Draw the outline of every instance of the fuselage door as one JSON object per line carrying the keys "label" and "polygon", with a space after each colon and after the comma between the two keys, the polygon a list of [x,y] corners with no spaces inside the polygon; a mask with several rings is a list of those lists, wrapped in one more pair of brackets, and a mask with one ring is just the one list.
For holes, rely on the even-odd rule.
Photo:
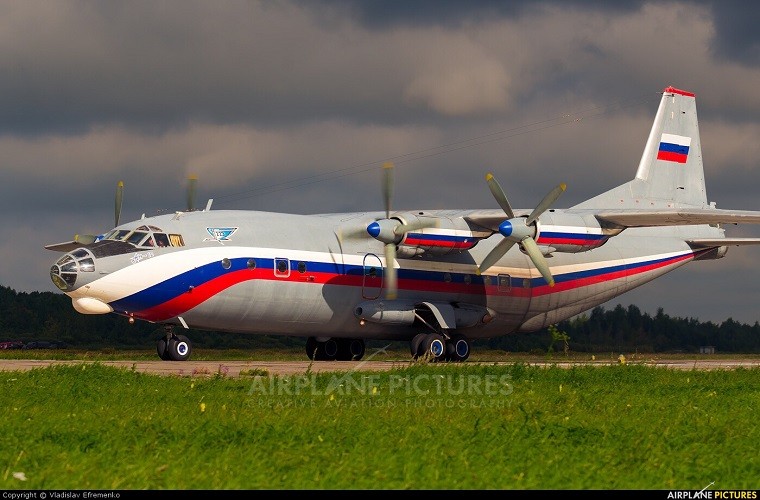
{"label": "fuselage door", "polygon": [[378,299],[382,290],[383,282],[383,278],[382,274],[383,270],[382,264],[378,256],[374,254],[369,253],[364,256],[363,263],[362,297],[365,299]]}

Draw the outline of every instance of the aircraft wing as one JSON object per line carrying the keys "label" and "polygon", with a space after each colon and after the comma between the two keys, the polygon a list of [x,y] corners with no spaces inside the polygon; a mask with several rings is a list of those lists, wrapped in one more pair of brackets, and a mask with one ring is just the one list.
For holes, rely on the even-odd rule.
{"label": "aircraft wing", "polygon": [[55,244],[45,245],[45,249],[62,252],[69,252],[85,245],[76,241],[69,241]]}
{"label": "aircraft wing", "polygon": [[693,247],[700,247],[707,248],[711,247],[728,246],[755,245],[760,244],[760,238],[716,238],[712,239],[697,239],[687,240],[686,243]]}
{"label": "aircraft wing", "polygon": [[632,227],[642,227],[665,226],[711,224],[726,223],[737,224],[741,223],[760,224],[760,211],[725,210],[717,209],[655,209],[653,210],[606,210],[595,213],[595,217],[601,222],[625,228]]}

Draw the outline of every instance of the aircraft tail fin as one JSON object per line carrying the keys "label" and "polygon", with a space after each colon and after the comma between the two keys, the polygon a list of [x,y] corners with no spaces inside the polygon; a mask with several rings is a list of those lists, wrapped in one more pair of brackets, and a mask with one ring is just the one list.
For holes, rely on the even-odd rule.
{"label": "aircraft tail fin", "polygon": [[669,86],[664,89],[660,104],[634,179],[624,184],[575,206],[574,208],[654,208],[707,207],[707,200],[697,115],[695,94]]}

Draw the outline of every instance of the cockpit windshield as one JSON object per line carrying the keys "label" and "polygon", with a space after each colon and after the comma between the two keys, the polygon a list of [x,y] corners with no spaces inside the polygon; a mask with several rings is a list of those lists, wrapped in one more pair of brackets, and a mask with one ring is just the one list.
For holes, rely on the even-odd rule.
{"label": "cockpit windshield", "polygon": [[107,240],[122,241],[130,243],[136,247],[144,248],[163,247],[173,247],[184,246],[184,240],[180,234],[167,234],[159,228],[151,225],[144,225],[132,230],[113,230],[102,239]]}

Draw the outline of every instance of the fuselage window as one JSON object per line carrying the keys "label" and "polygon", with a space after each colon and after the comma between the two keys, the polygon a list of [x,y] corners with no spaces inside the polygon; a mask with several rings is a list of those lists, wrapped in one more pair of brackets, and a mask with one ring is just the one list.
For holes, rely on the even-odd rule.
{"label": "fuselage window", "polygon": [[221,262],[223,268],[227,270],[230,269],[231,265],[231,263],[230,259],[226,258],[223,258]]}
{"label": "fuselage window", "polygon": [[281,277],[285,277],[289,276],[289,263],[288,259],[284,258],[275,258],[275,275]]}
{"label": "fuselage window", "polygon": [[299,273],[305,273],[306,269],[306,263],[302,261],[299,261],[297,267]]}
{"label": "fuselage window", "polygon": [[254,270],[256,267],[256,263],[255,259],[249,259],[247,262],[247,267],[252,270]]}
{"label": "fuselage window", "polygon": [[452,277],[450,273],[446,272],[448,273],[444,273],[444,281],[448,283],[452,281]]}

